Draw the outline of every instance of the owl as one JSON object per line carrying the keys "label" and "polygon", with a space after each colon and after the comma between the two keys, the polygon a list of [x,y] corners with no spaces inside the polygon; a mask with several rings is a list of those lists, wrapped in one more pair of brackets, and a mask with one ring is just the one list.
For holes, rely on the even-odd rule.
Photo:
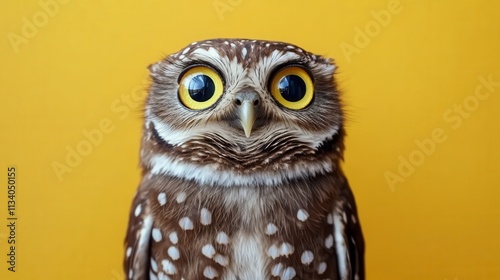
{"label": "owl", "polygon": [[234,39],[212,39],[193,43],[149,67],[152,82],[145,104],[143,134],[140,153],[142,178],[132,205],[125,245],[124,267],[126,279],[223,279],[227,280],[304,279],[364,279],[364,242],[353,195],[341,168],[344,148],[344,112],[334,77],[335,66],[332,60],[311,53],[289,43],[258,40]]}

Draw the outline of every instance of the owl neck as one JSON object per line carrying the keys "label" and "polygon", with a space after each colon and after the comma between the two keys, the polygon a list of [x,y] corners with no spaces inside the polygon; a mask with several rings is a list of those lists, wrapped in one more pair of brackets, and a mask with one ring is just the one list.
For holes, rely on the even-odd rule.
{"label": "owl neck", "polygon": [[199,184],[204,185],[231,186],[271,186],[281,184],[287,181],[291,181],[305,179],[332,172],[334,169],[332,164],[327,162],[312,163],[308,163],[307,167],[300,163],[281,170],[264,170],[252,172],[244,172],[232,169],[227,169],[216,164],[202,165],[173,159],[166,155],[153,155],[144,167],[145,171],[153,175],[160,174],[195,181]]}

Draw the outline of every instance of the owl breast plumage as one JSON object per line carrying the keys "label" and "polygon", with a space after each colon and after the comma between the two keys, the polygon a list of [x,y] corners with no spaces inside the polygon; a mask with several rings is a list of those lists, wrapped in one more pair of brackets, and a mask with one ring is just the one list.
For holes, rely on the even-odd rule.
{"label": "owl breast plumage", "polygon": [[196,42],[150,66],[152,82],[144,111],[144,130],[140,155],[143,177],[132,205],[126,241],[124,264],[126,279],[238,279],[243,280],[288,279],[364,279],[364,244],[353,195],[340,166],[344,149],[344,114],[333,74],[336,67],[331,60],[308,52],[291,44],[258,40],[217,39]]}

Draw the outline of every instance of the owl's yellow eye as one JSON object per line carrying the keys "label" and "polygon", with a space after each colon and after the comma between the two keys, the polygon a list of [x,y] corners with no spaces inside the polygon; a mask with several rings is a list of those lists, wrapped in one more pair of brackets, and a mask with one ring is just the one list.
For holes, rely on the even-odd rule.
{"label": "owl's yellow eye", "polygon": [[182,103],[188,108],[195,110],[205,109],[213,105],[221,96],[223,92],[223,83],[221,78],[215,70],[205,66],[198,66],[191,68],[183,74],[179,82],[179,97]]}
{"label": "owl's yellow eye", "polygon": [[276,101],[288,109],[297,110],[305,108],[312,100],[314,93],[314,86],[311,78],[308,72],[301,67],[295,66],[289,66],[278,71],[273,78],[270,85],[270,90],[272,95]]}

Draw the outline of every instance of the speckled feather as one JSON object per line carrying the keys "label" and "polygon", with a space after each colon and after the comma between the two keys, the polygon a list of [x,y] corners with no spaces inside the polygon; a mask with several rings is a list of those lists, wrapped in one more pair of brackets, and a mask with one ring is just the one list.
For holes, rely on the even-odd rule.
{"label": "speckled feather", "polygon": [[[128,279],[364,279],[364,244],[354,199],[340,165],[343,156],[344,120],[339,96],[333,76],[334,66],[331,60],[307,52],[295,46],[284,43],[252,40],[218,39],[194,43],[150,67],[153,81],[146,105],[141,157],[143,177],[132,206],[126,242],[125,273]],[[207,64],[216,69],[224,79],[224,94],[213,107],[201,111],[186,109],[177,98],[178,80],[185,68],[194,64]],[[268,92],[268,81],[277,68],[296,63],[307,69],[313,78],[315,87],[315,99],[306,109],[295,111],[279,107]],[[234,95],[242,91],[257,92],[261,101],[251,138],[246,137],[241,128],[234,120]]]}

